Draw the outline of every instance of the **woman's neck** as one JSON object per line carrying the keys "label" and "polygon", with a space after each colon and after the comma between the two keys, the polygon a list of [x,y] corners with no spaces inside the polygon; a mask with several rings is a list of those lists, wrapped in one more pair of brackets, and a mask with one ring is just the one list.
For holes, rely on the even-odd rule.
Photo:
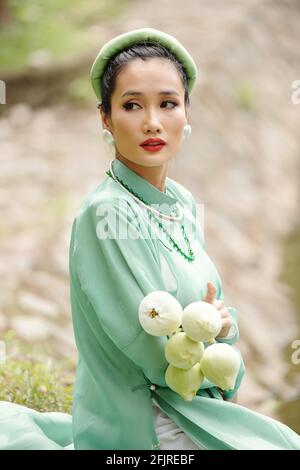
{"label": "woman's neck", "polygon": [[166,188],[166,180],[168,165],[168,163],[155,167],[146,167],[135,163],[118,154],[115,158],[119,160],[136,173],[158,189],[162,192],[165,192]]}

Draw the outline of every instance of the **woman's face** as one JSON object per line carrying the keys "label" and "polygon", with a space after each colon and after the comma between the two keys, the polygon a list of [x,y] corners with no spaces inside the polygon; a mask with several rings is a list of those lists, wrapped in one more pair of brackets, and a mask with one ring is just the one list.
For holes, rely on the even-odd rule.
{"label": "woman's face", "polygon": [[[101,111],[103,124],[111,131],[115,139],[116,153],[136,164],[149,167],[161,165],[172,159],[182,144],[183,138],[183,129],[187,121],[187,116],[184,101],[184,87],[177,69],[169,60],[161,58],[153,58],[145,60],[136,59],[129,62],[120,73],[116,80],[116,87],[111,99],[111,116],[106,118]],[[163,139],[166,143],[161,150],[150,152],[139,145],[149,138],[158,138]],[[171,93],[161,94],[166,91]]]}

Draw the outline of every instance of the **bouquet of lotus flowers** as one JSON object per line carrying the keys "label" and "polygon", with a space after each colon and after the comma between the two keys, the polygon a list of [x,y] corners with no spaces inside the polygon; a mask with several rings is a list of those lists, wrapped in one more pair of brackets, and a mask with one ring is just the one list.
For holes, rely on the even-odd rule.
{"label": "bouquet of lotus flowers", "polygon": [[[234,386],[238,375],[241,359],[235,348],[225,343],[216,343],[215,338],[220,332],[222,325],[220,313],[214,305],[204,301],[197,301],[189,304],[184,309],[174,296],[165,291],[153,291],[144,297],[139,306],[138,314],[141,325],[148,334],[156,336],[167,336],[168,340],[165,347],[165,357],[169,364],[165,373],[165,379],[168,386],[185,400],[189,401],[193,399],[200,388],[205,377],[215,385],[224,391],[231,390]],[[205,348],[204,343],[209,343]]]}

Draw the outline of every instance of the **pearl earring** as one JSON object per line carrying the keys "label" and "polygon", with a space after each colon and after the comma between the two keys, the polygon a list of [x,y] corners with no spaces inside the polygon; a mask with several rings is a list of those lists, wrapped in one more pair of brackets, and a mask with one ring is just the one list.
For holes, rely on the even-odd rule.
{"label": "pearl earring", "polygon": [[103,129],[102,132],[103,140],[110,145],[113,145],[115,141],[113,136],[111,132],[107,129]]}
{"label": "pearl earring", "polygon": [[184,127],[183,131],[184,139],[188,138],[191,134],[191,126],[190,124],[186,124]]}

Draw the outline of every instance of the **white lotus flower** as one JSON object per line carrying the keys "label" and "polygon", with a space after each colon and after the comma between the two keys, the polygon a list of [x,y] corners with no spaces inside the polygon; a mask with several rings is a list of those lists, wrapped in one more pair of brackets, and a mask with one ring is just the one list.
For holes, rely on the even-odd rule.
{"label": "white lotus flower", "polygon": [[218,334],[221,330],[222,324],[221,316],[217,308],[213,305],[204,301],[196,301],[186,306],[182,313],[182,327],[188,337],[195,341],[200,341],[205,342],[212,341]]}
{"label": "white lotus flower", "polygon": [[181,324],[182,316],[182,307],[175,297],[165,291],[153,291],[144,297],[139,306],[138,314],[141,325],[148,334],[156,336],[161,336],[170,335],[178,329]]}
{"label": "white lotus flower", "polygon": [[216,343],[207,347],[205,350],[200,363],[201,370],[207,379],[223,390],[226,391],[233,389],[239,372],[241,361],[238,351],[233,347],[225,343]]}
{"label": "white lotus flower", "polygon": [[170,388],[181,396],[185,401],[190,401],[194,398],[202,383],[204,379],[203,373],[201,371],[200,367],[200,363],[196,363],[194,366],[189,369],[181,369],[177,368],[170,364],[167,369],[165,375],[165,379],[168,386]]}
{"label": "white lotus flower", "polygon": [[168,362],[177,368],[186,369],[190,368],[200,361],[204,351],[204,346],[202,342],[192,340],[187,336],[185,332],[176,332],[167,342],[165,348],[165,356]]}

